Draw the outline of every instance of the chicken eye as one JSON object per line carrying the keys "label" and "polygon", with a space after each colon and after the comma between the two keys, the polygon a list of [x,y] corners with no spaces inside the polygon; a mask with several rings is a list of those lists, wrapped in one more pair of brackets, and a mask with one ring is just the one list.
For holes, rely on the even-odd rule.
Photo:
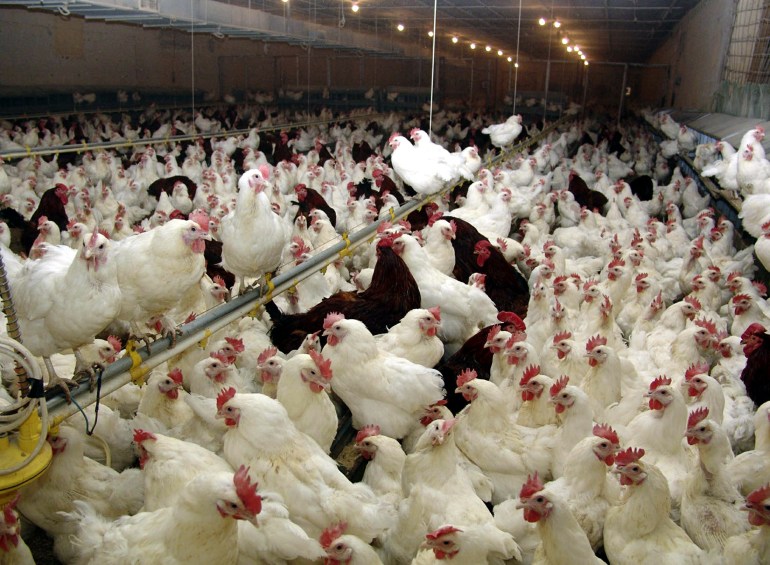
{"label": "chicken eye", "polygon": [[451,544],[452,542],[449,540],[443,540],[442,543],[443,545],[447,546]]}
{"label": "chicken eye", "polygon": [[602,442],[600,445],[600,447],[605,448],[609,447],[607,446],[609,445],[605,442]]}
{"label": "chicken eye", "polygon": [[342,551],[344,549],[344,545],[340,543],[335,546],[335,549],[338,551]]}
{"label": "chicken eye", "polygon": [[544,502],[544,498],[545,497],[539,496],[534,500],[539,503],[540,503]]}

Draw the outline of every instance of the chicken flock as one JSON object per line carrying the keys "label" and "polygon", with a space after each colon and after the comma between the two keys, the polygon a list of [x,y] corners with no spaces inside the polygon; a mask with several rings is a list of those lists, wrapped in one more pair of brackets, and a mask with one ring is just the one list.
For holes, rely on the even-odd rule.
{"label": "chicken flock", "polygon": [[[190,113],[150,108],[137,116],[101,114],[1,124],[0,150],[106,141],[126,142],[117,149],[24,158],[0,165],[0,245],[24,344],[47,372],[49,389],[97,372],[122,354],[124,340],[174,334],[180,325],[313,256],[365,226],[383,219],[372,242],[353,249],[255,311],[152,370],[141,387],[133,383],[101,399],[95,433],[109,449],[82,433],[80,414],[60,424],[48,437],[54,455],[50,469],[3,508],[0,552],[4,563],[34,563],[18,514],[52,538],[56,557],[63,563],[183,563],[472,564],[489,563],[770,564],[770,314],[756,261],[770,268],[770,171],[759,126],[745,133],[737,150],[725,142],[697,145],[689,129],[648,110],[616,127],[596,117],[563,120],[528,149],[511,154],[512,143],[541,132],[515,115],[498,124],[477,114],[443,111],[434,114],[431,136],[420,119],[392,114],[371,123],[363,113],[340,118],[322,110],[324,124],[271,133],[270,125],[311,118],[233,104]],[[744,248],[731,221],[717,212],[672,157],[694,152],[696,168],[742,199],[742,227],[758,241]],[[354,450],[367,462],[361,480],[352,482],[329,454],[347,410],[356,431]],[[4,403],[20,393],[11,360],[3,358]],[[405,221],[389,221],[401,203],[414,198],[426,199]],[[178,132],[207,134],[191,143],[154,143]]]}

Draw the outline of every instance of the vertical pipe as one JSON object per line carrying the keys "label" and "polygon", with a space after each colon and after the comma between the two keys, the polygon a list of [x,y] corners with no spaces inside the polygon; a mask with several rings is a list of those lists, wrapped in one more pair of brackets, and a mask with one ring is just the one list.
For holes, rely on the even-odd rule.
{"label": "vertical pipe", "polygon": [[624,67],[622,83],[618,112],[617,120],[618,126],[620,123],[625,95],[627,79],[628,64],[624,64]]}
{"label": "vertical pipe", "polygon": [[437,4],[438,0],[434,0],[433,25],[432,48],[431,69],[430,92],[430,101],[429,124],[428,136],[430,137],[432,130],[433,98],[434,100],[434,82],[435,64],[436,42],[436,30]]}
{"label": "vertical pipe", "polygon": [[470,91],[469,96],[471,104],[473,101],[473,94],[474,90],[473,86],[474,74],[474,59],[471,55],[471,61],[470,82]]}
{"label": "vertical pipe", "polygon": [[587,98],[587,94],[589,78],[589,67],[584,65],[584,78],[583,83],[584,81],[583,95],[581,109],[581,115],[585,116],[585,107]]}
{"label": "vertical pipe", "polygon": [[545,83],[544,88],[544,93],[543,106],[544,104],[543,113],[543,122],[545,126],[547,115],[547,109],[548,95],[550,79],[551,68],[550,53],[549,54],[549,58],[547,62],[546,71]]}

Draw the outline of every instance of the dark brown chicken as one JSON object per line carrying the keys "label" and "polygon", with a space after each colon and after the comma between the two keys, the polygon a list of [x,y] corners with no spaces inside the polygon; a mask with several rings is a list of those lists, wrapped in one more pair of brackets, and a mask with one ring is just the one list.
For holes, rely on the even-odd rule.
{"label": "dark brown chicken", "polygon": [[331,312],[339,312],[349,319],[357,319],[363,322],[372,334],[384,333],[390,327],[398,323],[405,314],[411,310],[420,307],[421,297],[417,284],[403,260],[394,253],[391,239],[383,238],[378,244],[377,250],[378,258],[369,288],[362,292],[339,292],[323,300],[305,313],[289,315],[282,313],[272,301],[268,302],[265,307],[273,323],[270,333],[271,340],[280,351],[287,353],[298,348],[307,334],[322,330],[324,318]]}
{"label": "dark brown chicken", "polygon": [[[455,252],[455,266],[452,275],[460,281],[467,282],[472,273],[480,273],[486,275],[485,290],[499,311],[512,311],[524,319],[529,301],[529,288],[526,280],[514,267],[507,262],[501,252],[496,248],[468,222],[450,215],[442,218],[455,221],[456,229],[455,238],[452,242]],[[477,246],[481,241],[486,242]]]}
{"label": "dark brown chicken", "polygon": [[165,178],[160,178],[151,183],[147,190],[148,194],[158,199],[161,192],[165,192],[170,196],[172,196],[174,187],[177,182],[183,183],[187,188],[188,195],[192,200],[195,196],[197,186],[195,182],[187,176],[181,175],[176,175]]}
{"label": "dark brown chicken", "polygon": [[741,379],[746,387],[747,394],[757,407],[770,400],[770,377],[768,371],[770,367],[770,336],[766,332],[766,328],[758,323],[752,323],[744,332],[741,337],[741,341],[747,360],[741,375]]}
{"label": "dark brown chicken", "polygon": [[[445,361],[436,366],[443,376],[445,389],[447,390],[447,406],[455,415],[468,403],[460,394],[452,394],[456,387],[457,376],[465,369],[472,369],[476,371],[478,378],[489,380],[493,354],[490,349],[485,347],[488,333],[495,326],[487,326],[469,338],[460,349]],[[526,325],[515,313],[502,311],[498,315],[502,330],[513,333],[525,331]]]}
{"label": "dark brown chicken", "polygon": [[574,196],[577,203],[582,207],[584,206],[590,210],[597,210],[602,211],[608,200],[601,192],[595,191],[589,188],[585,181],[574,171],[570,171],[568,189]]}
{"label": "dark brown chicken", "polygon": [[323,196],[315,190],[302,183],[295,186],[294,189],[297,199],[294,203],[298,204],[298,210],[294,219],[301,214],[307,217],[312,210],[317,209],[323,210],[327,215],[332,225],[336,227],[336,211],[328,204]]}

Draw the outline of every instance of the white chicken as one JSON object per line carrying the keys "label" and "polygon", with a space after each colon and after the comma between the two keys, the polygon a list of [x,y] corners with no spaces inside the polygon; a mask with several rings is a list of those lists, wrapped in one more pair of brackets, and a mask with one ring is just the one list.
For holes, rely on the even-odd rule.
{"label": "white chicken", "polygon": [[347,320],[341,314],[331,313],[324,319],[324,333],[327,337],[327,342],[322,351],[324,358],[331,360],[331,367],[334,374],[333,389],[352,412],[354,428],[359,429],[368,424],[377,424],[384,435],[397,439],[404,437],[419,424],[419,418],[424,406],[434,403],[444,397],[443,381],[439,372],[380,350],[375,339],[360,320]]}

